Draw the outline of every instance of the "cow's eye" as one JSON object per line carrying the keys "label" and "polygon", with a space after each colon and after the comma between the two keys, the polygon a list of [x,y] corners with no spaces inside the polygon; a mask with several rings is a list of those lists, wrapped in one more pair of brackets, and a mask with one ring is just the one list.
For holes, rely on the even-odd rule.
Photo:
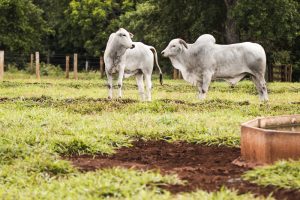
{"label": "cow's eye", "polygon": [[125,34],[121,35],[125,37],[127,35]]}
{"label": "cow's eye", "polygon": [[177,46],[173,45],[171,47],[173,48]]}

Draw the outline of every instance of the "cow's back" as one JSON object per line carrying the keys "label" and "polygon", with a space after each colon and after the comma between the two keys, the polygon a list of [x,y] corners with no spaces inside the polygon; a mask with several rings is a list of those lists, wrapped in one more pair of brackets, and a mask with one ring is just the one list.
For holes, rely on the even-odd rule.
{"label": "cow's back", "polygon": [[249,73],[256,72],[264,73],[266,66],[266,57],[265,52],[262,46],[256,43],[244,42],[245,43],[240,43],[228,45],[215,45],[213,56],[216,63],[216,67],[219,68],[219,73],[227,75],[232,75],[236,73],[241,73],[245,72]]}
{"label": "cow's back", "polygon": [[262,46],[256,43],[249,42],[245,42],[243,43],[237,44],[239,49],[241,50],[243,56],[241,62],[242,62],[254,73],[258,72],[259,73],[264,73],[266,69],[266,55],[264,50]]}
{"label": "cow's back", "polygon": [[152,52],[148,46],[140,42],[134,42],[135,47],[132,49],[128,49],[125,54],[126,58],[126,68],[129,69],[134,70],[137,68],[143,67],[146,66],[146,67],[153,66],[154,62],[154,57]]}

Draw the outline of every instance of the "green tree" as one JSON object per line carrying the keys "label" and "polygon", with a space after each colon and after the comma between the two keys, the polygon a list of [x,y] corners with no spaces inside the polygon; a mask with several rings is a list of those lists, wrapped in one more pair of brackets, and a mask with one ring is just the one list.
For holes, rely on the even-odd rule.
{"label": "green tree", "polygon": [[275,51],[283,50],[287,50],[291,48],[295,41],[296,37],[300,35],[300,5],[298,1],[292,0],[268,0],[264,1],[258,0],[239,0],[236,5],[233,11],[233,16],[235,17],[240,33],[241,38],[244,42],[246,40],[259,42],[265,47],[268,52]]}
{"label": "green tree", "polygon": [[43,43],[45,51],[54,53],[57,52],[65,52],[65,51],[58,42],[62,39],[59,36],[59,32],[61,28],[65,21],[64,11],[67,10],[68,6],[69,6],[70,0],[50,0],[52,1],[46,0],[33,0],[33,3],[43,10],[42,16],[45,21],[47,22],[47,26],[49,29],[49,33],[44,35],[43,38]]}
{"label": "green tree", "polygon": [[[219,43],[224,41],[223,33],[224,31],[224,25],[226,18],[226,8],[224,2],[216,0],[181,0],[177,1],[167,0],[150,0],[146,1],[138,1],[135,10],[127,12],[120,17],[119,26],[123,26],[135,34],[134,41],[141,41],[154,46],[160,51],[167,46],[170,40],[177,38],[181,38],[191,43],[195,41],[201,34],[208,33],[213,34],[217,39]],[[165,60],[164,69],[168,71],[172,69],[167,59],[159,59],[164,62]]]}
{"label": "green tree", "polygon": [[237,23],[239,30],[241,39],[244,41],[253,41],[262,44],[266,51],[269,63],[293,64],[293,80],[299,81],[300,71],[300,58],[299,49],[300,27],[300,3],[295,0],[268,0],[264,1],[256,0],[239,0],[234,8],[232,13]]}
{"label": "green tree", "polygon": [[129,0],[122,1],[106,0],[108,1],[90,0],[72,0],[69,5],[67,10],[65,12],[65,17],[66,21],[62,25],[60,32],[60,44],[71,51],[84,52],[90,55],[98,56],[105,48],[107,40],[111,32],[115,32],[118,26],[116,22],[119,16],[125,12],[134,8],[134,2]]}
{"label": "green tree", "polygon": [[43,11],[33,4],[31,0],[0,0],[0,48],[9,51],[19,52],[24,53],[39,49],[42,45],[42,41],[43,35],[49,33],[46,23],[42,17]]}

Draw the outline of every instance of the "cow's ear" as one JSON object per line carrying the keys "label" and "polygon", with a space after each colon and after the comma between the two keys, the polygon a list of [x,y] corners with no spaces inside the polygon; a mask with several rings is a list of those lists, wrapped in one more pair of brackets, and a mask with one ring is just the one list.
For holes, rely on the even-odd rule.
{"label": "cow's ear", "polygon": [[133,38],[135,36],[133,34],[129,32],[130,38]]}
{"label": "cow's ear", "polygon": [[185,48],[188,49],[187,43],[183,40],[181,38],[179,41],[180,44],[184,45]]}

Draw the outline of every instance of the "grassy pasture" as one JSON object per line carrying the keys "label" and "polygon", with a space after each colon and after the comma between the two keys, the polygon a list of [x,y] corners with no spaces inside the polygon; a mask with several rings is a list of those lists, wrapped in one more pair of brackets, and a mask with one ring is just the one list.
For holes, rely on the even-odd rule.
{"label": "grassy pasture", "polygon": [[[31,75],[7,73],[0,87],[0,196],[4,199],[94,199],[98,198],[127,199],[234,199],[250,199],[254,198],[251,194],[238,196],[236,192],[225,189],[215,193],[209,193],[201,191],[187,194],[173,195],[157,186],[164,184],[184,184],[176,175],[164,176],[155,171],[141,172],[133,170],[119,169],[101,170],[94,172],[82,173],[75,169],[67,162],[60,159],[60,155],[81,154],[94,154],[113,153],[116,148],[123,146],[130,146],[132,141],[139,139],[150,140],[184,141],[209,145],[216,145],[239,146],[240,123],[259,116],[267,116],[300,113],[300,83],[269,83],[270,102],[266,104],[260,104],[253,82],[245,81],[241,82],[234,88],[230,88],[228,84],[221,82],[216,82],[211,85],[206,101],[199,101],[196,97],[196,89],[182,80],[164,80],[164,86],[160,86],[157,79],[153,80],[153,102],[140,102],[134,79],[124,80],[124,99],[107,101],[106,81],[98,79],[97,74],[80,74],[79,81],[67,80],[62,77],[43,77],[39,83]],[[252,171],[245,175],[244,178],[262,185],[273,185],[286,188],[300,188],[299,176],[300,168],[300,162],[281,162],[276,165]]]}

